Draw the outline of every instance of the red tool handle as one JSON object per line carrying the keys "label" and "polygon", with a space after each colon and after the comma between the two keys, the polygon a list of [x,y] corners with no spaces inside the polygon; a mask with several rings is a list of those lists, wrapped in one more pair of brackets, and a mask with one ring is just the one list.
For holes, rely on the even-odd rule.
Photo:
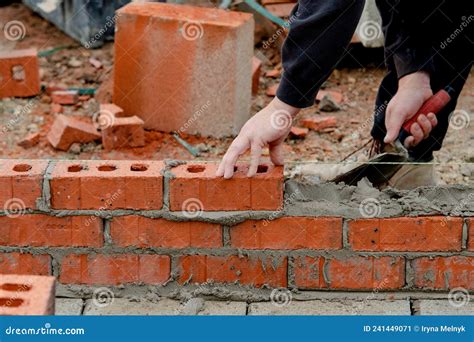
{"label": "red tool handle", "polygon": [[400,132],[399,139],[402,144],[407,137],[411,135],[411,126],[417,121],[419,116],[423,114],[428,115],[426,114],[432,113],[436,115],[446,106],[451,99],[450,95],[447,90],[442,89],[435,94],[426,101],[414,116],[404,123]]}

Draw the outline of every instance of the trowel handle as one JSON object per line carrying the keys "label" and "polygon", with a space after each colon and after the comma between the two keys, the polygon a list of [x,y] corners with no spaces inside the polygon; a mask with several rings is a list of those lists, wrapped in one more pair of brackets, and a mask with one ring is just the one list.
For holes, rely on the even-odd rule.
{"label": "trowel handle", "polygon": [[451,97],[448,91],[444,89],[440,90],[426,101],[414,116],[403,124],[402,128],[399,135],[399,141],[403,144],[406,138],[411,135],[410,131],[413,124],[417,121],[419,116],[423,114],[428,115],[426,114],[432,113],[436,115],[446,106],[451,99]]}

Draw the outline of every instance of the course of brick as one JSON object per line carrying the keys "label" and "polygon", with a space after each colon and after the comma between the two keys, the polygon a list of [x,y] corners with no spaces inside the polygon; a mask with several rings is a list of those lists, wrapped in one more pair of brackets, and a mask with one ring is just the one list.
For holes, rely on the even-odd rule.
{"label": "course of brick", "polygon": [[50,276],[16,275],[0,275],[0,315],[54,315],[55,311],[55,278]]}
{"label": "course of brick", "polygon": [[60,161],[5,160],[0,162],[0,182],[2,186],[0,216],[0,274],[54,275],[62,285],[163,285],[182,286],[207,283],[236,284],[258,287],[286,287],[302,289],[345,290],[403,290],[444,291],[457,287],[474,290],[474,232],[470,217],[436,215],[414,216],[395,214],[388,217],[367,218],[360,214],[328,215],[312,207],[303,214],[295,214],[294,207],[306,205],[296,200],[288,183],[284,182],[282,168],[261,164],[257,176],[250,179],[243,176],[248,166],[239,163],[236,177],[231,180],[215,178],[216,163],[184,163],[173,161]]}

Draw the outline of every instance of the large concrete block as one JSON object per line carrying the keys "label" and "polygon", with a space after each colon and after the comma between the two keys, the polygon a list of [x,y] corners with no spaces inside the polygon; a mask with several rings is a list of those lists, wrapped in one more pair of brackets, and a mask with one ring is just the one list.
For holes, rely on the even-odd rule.
{"label": "large concrete block", "polygon": [[123,108],[126,116],[137,115],[145,121],[145,127],[167,132],[177,131],[208,136],[227,136],[236,134],[249,117],[250,113],[254,22],[251,14],[216,9],[157,3],[132,3],[117,11],[117,27],[115,47],[114,103]]}

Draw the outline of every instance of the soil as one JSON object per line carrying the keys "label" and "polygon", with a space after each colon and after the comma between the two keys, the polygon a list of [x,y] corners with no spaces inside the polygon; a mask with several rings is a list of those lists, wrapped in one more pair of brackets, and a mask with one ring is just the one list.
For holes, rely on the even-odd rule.
{"label": "soil", "polygon": [[[46,92],[39,96],[29,99],[9,98],[0,100],[0,122],[3,127],[0,145],[0,153],[3,158],[117,159],[192,159],[217,160],[224,154],[232,138],[219,139],[182,135],[183,139],[201,150],[200,158],[195,158],[175,140],[172,134],[153,131],[146,131],[146,146],[142,148],[127,148],[106,152],[100,143],[85,144],[68,152],[57,151],[49,145],[45,137],[55,117],[51,110],[51,100]],[[368,63],[366,65],[335,70],[323,87],[327,90],[334,90],[343,94],[340,110],[330,113],[322,113],[316,105],[303,111],[294,124],[299,125],[300,118],[317,117],[324,115],[333,115],[337,117],[339,127],[322,132],[310,131],[304,139],[288,139],[285,149],[287,163],[312,162],[337,162],[369,140],[373,108],[377,88],[384,74],[383,65]],[[113,66],[113,43],[108,43],[100,49],[86,49],[20,3],[0,7],[0,22],[5,23],[12,20],[20,20],[26,28],[26,37],[20,41],[8,41],[0,34],[0,49],[4,50],[36,47],[40,52],[59,47],[66,47],[46,57],[40,57],[41,82],[46,87],[98,88],[107,78],[107,74]],[[440,164],[436,166],[444,183],[472,183],[472,165],[465,163],[474,161],[472,141],[474,137],[474,123],[457,130],[450,127],[442,150],[436,153],[435,162]],[[278,49],[256,48],[256,54],[264,58],[258,95],[253,98],[252,111],[257,111],[271,101],[272,97],[266,95],[266,89],[278,82],[278,78],[266,77],[265,72],[280,68]],[[64,106],[64,114],[91,118],[98,110],[98,101],[93,97],[83,99],[77,106]],[[474,78],[470,77],[459,99],[458,109],[471,114],[474,108]],[[29,134],[39,132],[41,137],[38,145],[25,149],[17,144]],[[90,62],[90,57],[99,60],[103,66],[97,69]]]}

